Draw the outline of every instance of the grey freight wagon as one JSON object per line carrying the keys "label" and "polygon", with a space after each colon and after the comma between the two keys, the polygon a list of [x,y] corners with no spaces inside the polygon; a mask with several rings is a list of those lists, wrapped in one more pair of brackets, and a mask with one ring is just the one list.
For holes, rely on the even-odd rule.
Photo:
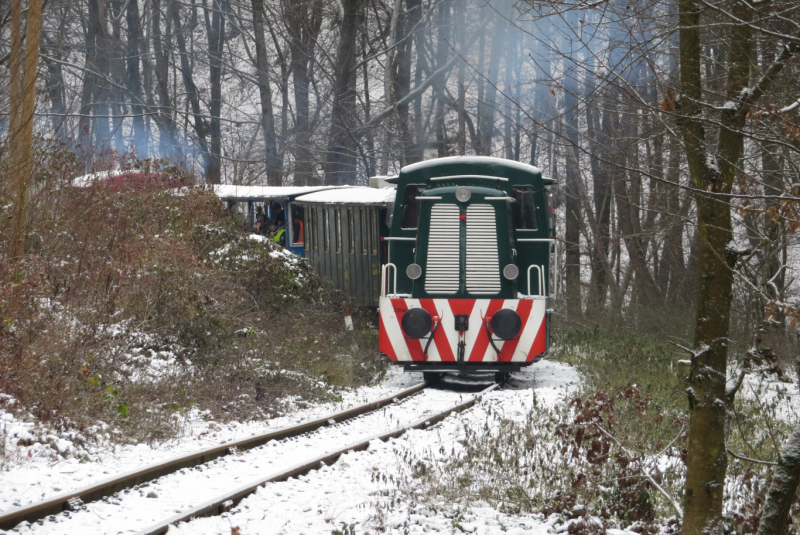
{"label": "grey freight wagon", "polygon": [[311,193],[295,198],[295,204],[304,207],[305,223],[305,255],[316,271],[331,281],[335,287],[351,297],[361,306],[377,306],[380,295],[381,267],[385,257],[385,243],[382,238],[387,235],[388,229],[386,222],[387,206],[393,204],[396,190],[392,188],[379,189],[367,187],[345,187]]}

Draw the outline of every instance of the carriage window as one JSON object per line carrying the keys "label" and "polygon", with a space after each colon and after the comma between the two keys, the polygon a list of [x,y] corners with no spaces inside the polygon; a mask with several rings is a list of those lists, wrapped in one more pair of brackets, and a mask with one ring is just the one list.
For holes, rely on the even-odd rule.
{"label": "carriage window", "polygon": [[322,213],[323,221],[323,245],[326,252],[330,250],[330,220],[329,215],[323,207]]}
{"label": "carriage window", "polygon": [[341,254],[342,248],[342,235],[341,214],[341,210],[337,208],[335,211],[335,219],[336,241],[336,252]]}
{"label": "carriage window", "polygon": [[291,237],[293,246],[304,246],[304,207],[295,205],[290,206],[291,219],[292,219],[291,225],[292,233]]}
{"label": "carriage window", "polygon": [[418,196],[426,189],[425,185],[411,184],[406,186],[405,190],[403,208],[403,214],[401,222],[401,228],[406,229],[415,229],[418,227],[419,213],[419,203],[420,201],[415,198]]}
{"label": "carriage window", "polygon": [[377,250],[379,238],[379,231],[377,221],[377,209],[374,208],[370,210],[371,218],[370,217],[371,224],[371,231],[370,235],[371,239],[370,243],[371,243],[372,254],[375,255],[377,254]]}
{"label": "carriage window", "polygon": [[368,255],[368,245],[367,222],[367,214],[365,210],[360,210],[361,235],[362,251],[362,255]]}
{"label": "carriage window", "polygon": [[348,221],[348,226],[349,248],[349,252],[354,255],[355,252],[355,243],[354,220],[353,209],[349,207],[347,211]]}
{"label": "carriage window", "polygon": [[534,200],[534,191],[532,186],[516,186],[512,188],[511,195],[515,201],[512,205],[514,225],[516,230],[537,230],[536,215]]}

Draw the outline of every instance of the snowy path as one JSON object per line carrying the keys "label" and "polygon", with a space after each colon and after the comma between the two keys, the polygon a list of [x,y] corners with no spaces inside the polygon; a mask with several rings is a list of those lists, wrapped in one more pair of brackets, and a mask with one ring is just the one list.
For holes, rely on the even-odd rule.
{"label": "snowy path", "polygon": [[[184,437],[155,446],[143,444],[109,447],[101,445],[76,446],[68,438],[52,436],[36,437],[32,424],[15,419],[0,409],[0,439],[5,441],[5,467],[0,473],[0,511],[5,511],[16,505],[23,506],[49,498],[68,490],[96,484],[116,474],[136,469],[202,449],[217,446],[250,436],[264,433],[345,410],[361,404],[378,400],[421,381],[420,377],[394,374],[391,381],[376,387],[369,387],[345,393],[341,402],[316,405],[300,409],[290,415],[266,421],[220,424],[205,419],[204,415],[195,413],[184,419]],[[20,441],[32,442],[30,446],[19,445]]]}
{"label": "snowy path", "polygon": [[475,408],[452,416],[428,430],[412,430],[401,437],[387,442],[374,441],[366,452],[355,452],[342,456],[337,463],[289,481],[269,484],[241,502],[234,510],[221,516],[198,519],[171,529],[170,535],[212,535],[232,533],[233,528],[238,527],[240,535],[307,535],[330,534],[333,530],[356,524],[356,533],[377,532],[411,534],[432,533],[471,533],[484,535],[517,534],[543,534],[553,529],[543,519],[529,515],[509,517],[490,508],[477,505],[469,511],[442,510],[429,505],[403,502],[394,482],[400,475],[402,458],[405,452],[423,453],[428,456],[440,456],[442,451],[449,452],[465,426],[481,426],[485,424],[487,410],[502,411],[506,417],[521,419],[532,408],[534,391],[539,404],[557,403],[568,389],[579,380],[573,369],[556,363],[544,361],[514,376],[511,382],[505,389],[487,394]]}
{"label": "snowy path", "polygon": [[[173,529],[169,533],[231,533],[231,527],[241,527],[240,534],[303,533],[329,533],[345,524],[358,523],[358,533],[383,525],[389,533],[406,531],[397,526],[410,525],[410,534],[429,526],[450,531],[453,521],[449,513],[435,513],[416,504],[397,503],[387,510],[389,501],[397,499],[394,486],[382,479],[398,470],[398,457],[404,450],[427,451],[448,450],[464,425],[484,424],[481,416],[490,404],[510,417],[522,417],[532,405],[534,392],[539,403],[555,402],[578,378],[574,371],[563,365],[544,361],[516,375],[503,391],[490,393],[479,407],[448,419],[428,431],[412,431],[400,438],[384,443],[376,440],[366,452],[346,454],[335,464],[295,480],[270,484],[242,502],[235,511],[223,516],[197,520]],[[312,435],[271,443],[251,451],[221,459],[214,463],[161,478],[151,484],[88,506],[87,511],[57,516],[56,520],[22,529],[22,533],[73,535],[95,533],[133,533],[192,505],[335,448],[419,417],[454,404],[468,394],[454,390],[428,390],[391,408],[316,432]],[[547,526],[532,518],[497,520],[498,515],[489,511],[484,520],[479,509],[461,516],[461,524],[468,532],[485,533],[500,533],[501,528],[548,530]],[[380,389],[374,389],[366,397],[375,399],[419,380],[416,374],[393,374]],[[479,531],[469,531],[472,517]],[[5,487],[3,480],[7,474],[0,474],[0,487]],[[218,428],[221,436],[231,429]],[[280,424],[296,423],[296,417]],[[45,475],[34,471],[39,479],[46,479]]]}
{"label": "snowy path", "polygon": [[55,516],[55,522],[47,521],[33,531],[40,534],[86,533],[111,533],[136,531],[249,482],[255,478],[278,472],[334,449],[373,435],[378,431],[396,428],[401,424],[419,419],[425,415],[448,407],[458,402],[459,395],[453,392],[428,389],[407,399],[378,411],[302,436],[270,443],[237,455],[226,456],[206,464],[162,477],[153,482],[101,501],[87,504],[86,510]]}

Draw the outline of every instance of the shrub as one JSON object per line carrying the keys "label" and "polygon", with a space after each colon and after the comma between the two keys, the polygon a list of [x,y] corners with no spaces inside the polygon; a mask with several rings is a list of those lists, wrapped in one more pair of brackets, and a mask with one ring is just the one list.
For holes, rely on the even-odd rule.
{"label": "shrub", "polygon": [[[238,230],[215,195],[201,188],[172,189],[176,182],[187,183],[177,169],[159,169],[162,179],[102,181],[77,189],[60,173],[75,172],[66,153],[59,166],[51,156],[52,169],[36,168],[42,178],[33,198],[50,198],[45,211],[37,200],[32,213],[30,255],[14,263],[0,252],[0,391],[17,399],[17,408],[56,428],[86,428],[100,421],[119,427],[130,440],[162,440],[180,431],[181,414],[191,407],[209,411],[217,418],[255,418],[280,412],[286,397],[320,399],[335,396],[335,388],[355,386],[375,379],[383,370],[373,329],[363,321],[361,330],[345,331],[340,309],[343,298],[328,291],[322,281],[302,260],[286,254],[271,243],[255,240]],[[8,236],[7,222],[1,222],[0,239]]]}
{"label": "shrub", "polygon": [[[402,483],[405,492],[415,500],[428,501],[439,498],[468,505],[480,499],[511,513],[526,512],[558,515],[559,531],[582,534],[601,532],[607,528],[624,527],[640,533],[675,532],[680,529],[673,504],[680,506],[685,471],[686,385],[679,376],[677,361],[685,357],[678,349],[656,336],[596,328],[592,330],[575,330],[559,333],[550,358],[567,362],[579,370],[583,378],[579,392],[553,407],[534,406],[521,422],[503,417],[503,411],[489,409],[484,427],[466,427],[453,450],[415,454],[403,453],[405,476]],[[776,460],[779,449],[798,422],[792,406],[793,388],[771,377],[750,376],[731,409],[727,440],[729,449],[755,459]],[[756,532],[764,499],[772,477],[772,466],[730,458],[725,490],[725,510],[729,531],[744,535]],[[741,365],[772,370],[775,359],[766,358],[771,352],[753,349]],[[800,514],[800,505],[792,513],[796,519]]]}

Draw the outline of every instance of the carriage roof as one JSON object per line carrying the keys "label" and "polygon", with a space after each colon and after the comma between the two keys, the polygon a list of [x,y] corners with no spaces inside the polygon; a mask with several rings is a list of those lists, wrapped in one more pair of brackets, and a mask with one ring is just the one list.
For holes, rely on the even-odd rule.
{"label": "carriage roof", "polygon": [[333,189],[337,186],[284,186],[280,187],[268,186],[215,185],[213,185],[213,191],[220,199],[228,201],[260,201],[270,199],[283,199],[292,200],[300,196],[319,191]]}
{"label": "carriage roof", "polygon": [[296,198],[295,202],[314,204],[340,204],[345,205],[349,204],[366,205],[385,205],[388,203],[394,202],[396,193],[395,188],[387,188],[379,189],[370,187],[358,186],[349,186],[307,194]]}

